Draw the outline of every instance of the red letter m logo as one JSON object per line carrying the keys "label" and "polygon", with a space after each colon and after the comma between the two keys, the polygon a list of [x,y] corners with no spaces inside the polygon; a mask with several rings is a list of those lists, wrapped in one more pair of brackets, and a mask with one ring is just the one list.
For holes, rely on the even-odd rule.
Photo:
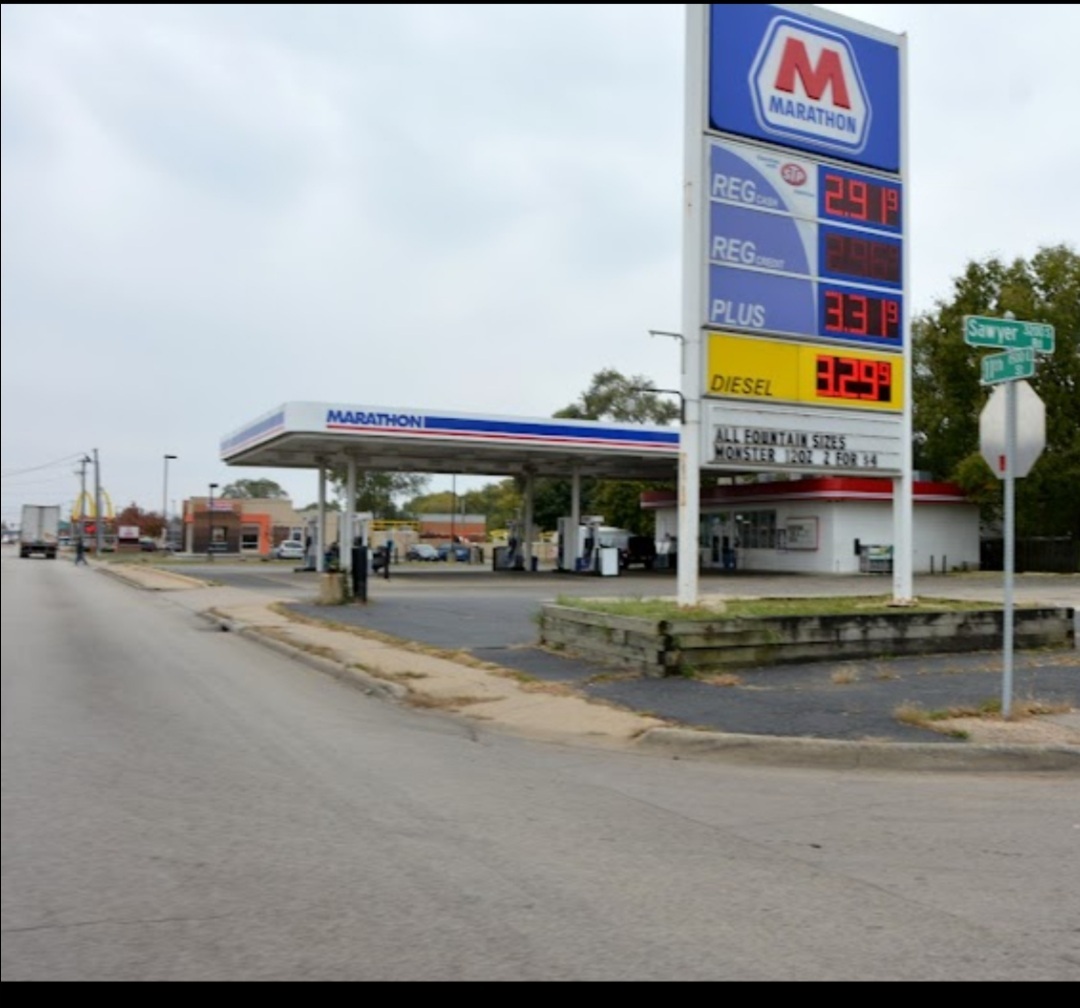
{"label": "red letter m logo", "polygon": [[787,38],[776,82],[776,91],[795,95],[796,91],[796,79],[800,80],[808,98],[813,101],[820,101],[831,84],[834,106],[849,111],[852,106],[851,100],[840,54],[834,50],[823,50],[816,68],[812,63],[804,41],[797,38]]}

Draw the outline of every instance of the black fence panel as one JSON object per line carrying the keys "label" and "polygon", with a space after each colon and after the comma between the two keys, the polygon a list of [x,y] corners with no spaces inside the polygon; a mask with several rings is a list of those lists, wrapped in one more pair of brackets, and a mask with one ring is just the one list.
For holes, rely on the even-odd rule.
{"label": "black fence panel", "polygon": [[[1069,574],[1080,573],[1080,541],[1070,537],[1018,539],[1016,546],[1016,573],[1050,573]],[[983,540],[981,552],[981,566],[984,571],[1005,571],[1005,540]]]}

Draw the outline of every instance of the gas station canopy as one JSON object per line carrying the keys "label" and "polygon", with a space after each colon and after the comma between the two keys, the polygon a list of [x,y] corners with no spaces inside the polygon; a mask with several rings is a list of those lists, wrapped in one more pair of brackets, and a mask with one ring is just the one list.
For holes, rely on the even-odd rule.
{"label": "gas station canopy", "polygon": [[278,408],[227,437],[221,445],[221,459],[231,467],[319,470],[356,462],[359,471],[492,476],[587,477],[634,481],[674,482],[678,476],[680,433],[676,428],[570,420],[537,420],[438,413],[424,411],[292,402]]}

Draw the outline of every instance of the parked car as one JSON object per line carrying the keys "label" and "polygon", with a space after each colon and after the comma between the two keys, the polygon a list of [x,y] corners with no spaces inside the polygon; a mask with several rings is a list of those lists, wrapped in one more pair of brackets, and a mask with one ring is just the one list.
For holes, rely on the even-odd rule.
{"label": "parked car", "polygon": [[655,540],[649,536],[633,536],[628,541],[626,546],[621,552],[621,562],[624,569],[638,564],[648,570],[653,570],[656,564],[658,552]]}
{"label": "parked car", "polygon": [[438,547],[438,560],[448,562],[452,556],[457,563],[469,563],[472,558],[472,547],[462,544],[450,545],[448,544]]}
{"label": "parked car", "polygon": [[158,545],[157,541],[149,537],[142,537],[139,541],[139,548],[141,552],[145,552],[152,553],[158,551]]}
{"label": "parked car", "polygon": [[429,544],[418,544],[409,547],[406,553],[406,560],[428,562],[442,559],[437,549]]}
{"label": "parked car", "polygon": [[280,560],[303,561],[306,557],[306,548],[303,542],[296,540],[288,540],[279,544],[272,552],[273,559]]}

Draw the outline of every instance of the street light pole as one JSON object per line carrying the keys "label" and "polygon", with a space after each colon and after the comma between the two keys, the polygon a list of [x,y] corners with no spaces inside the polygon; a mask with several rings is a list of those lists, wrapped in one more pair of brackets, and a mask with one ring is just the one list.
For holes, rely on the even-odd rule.
{"label": "street light pole", "polygon": [[208,525],[207,557],[209,561],[213,561],[214,557],[213,550],[214,511],[214,491],[218,489],[218,484],[212,482],[209,486]]}
{"label": "street light pole", "polygon": [[177,460],[177,456],[169,454],[164,454],[163,498],[163,506],[162,510],[163,522],[162,543],[163,547],[167,547],[171,541],[168,502],[168,488],[169,466],[170,461]]}
{"label": "street light pole", "polygon": [[456,551],[455,549],[457,536],[456,529],[457,496],[456,485],[456,474],[452,475],[452,485],[451,518],[450,526],[451,530],[451,543],[448,558],[451,563],[456,559]]}

